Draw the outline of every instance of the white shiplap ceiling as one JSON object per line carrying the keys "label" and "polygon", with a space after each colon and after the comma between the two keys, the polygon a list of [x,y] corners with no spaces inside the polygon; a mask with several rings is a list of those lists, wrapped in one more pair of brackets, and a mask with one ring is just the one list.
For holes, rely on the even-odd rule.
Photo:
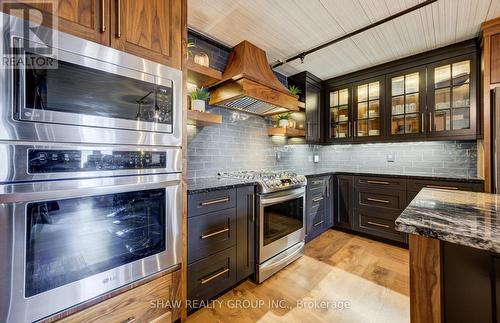
{"label": "white shiplap ceiling", "polygon": [[[226,44],[233,46],[244,40],[248,40],[267,52],[269,62],[287,58],[389,16],[424,1],[422,0],[188,0],[188,25],[193,28]],[[438,0],[437,2],[307,56],[302,65],[299,59],[276,69],[286,75],[291,75],[306,70],[321,78],[326,79],[454,43],[478,36],[481,22],[500,16],[500,0]]]}

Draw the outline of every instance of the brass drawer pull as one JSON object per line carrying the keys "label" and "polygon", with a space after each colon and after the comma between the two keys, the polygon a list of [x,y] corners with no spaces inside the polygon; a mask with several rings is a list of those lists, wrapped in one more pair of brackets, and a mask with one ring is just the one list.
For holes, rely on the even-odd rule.
{"label": "brass drawer pull", "polygon": [[100,11],[101,17],[101,26],[100,30],[102,34],[103,33],[106,31],[105,20],[105,0],[101,0],[100,2],[101,12]]}
{"label": "brass drawer pull", "polygon": [[225,228],[223,229],[222,229],[212,233],[204,235],[201,236],[201,239],[206,239],[210,237],[218,235],[229,231],[229,228]]}
{"label": "brass drawer pull", "polygon": [[314,202],[318,202],[324,199],[322,195],[321,197],[314,198],[312,201]]}
{"label": "brass drawer pull", "polygon": [[367,198],[368,201],[376,202],[380,203],[384,203],[387,204],[391,202],[387,200],[386,200],[371,198]]}
{"label": "brass drawer pull", "polygon": [[323,184],[323,180],[317,180],[315,181],[310,182],[313,184],[311,185],[314,185]]}
{"label": "brass drawer pull", "polygon": [[320,221],[316,223],[313,225],[315,227],[320,225],[325,221]]}
{"label": "brass drawer pull", "polygon": [[458,190],[460,189],[456,187],[446,186],[430,185],[426,185],[427,188],[445,189],[454,190]]}
{"label": "brass drawer pull", "polygon": [[368,180],[367,183],[372,184],[377,184],[388,185],[391,183],[384,181],[378,181]]}
{"label": "brass drawer pull", "polygon": [[200,203],[201,206],[207,206],[220,203],[224,203],[229,201],[229,197],[227,197],[223,198],[214,200],[206,201]]}
{"label": "brass drawer pull", "polygon": [[201,284],[205,284],[222,275],[229,272],[229,268],[226,268],[218,272],[207,278],[202,278],[201,280]]}
{"label": "brass drawer pull", "polygon": [[131,323],[136,321],[136,319],[133,315],[132,317],[130,317],[120,322],[121,323]]}
{"label": "brass drawer pull", "polygon": [[381,224],[374,222],[368,221],[367,223],[371,225],[385,228],[389,229],[391,227],[388,225]]}

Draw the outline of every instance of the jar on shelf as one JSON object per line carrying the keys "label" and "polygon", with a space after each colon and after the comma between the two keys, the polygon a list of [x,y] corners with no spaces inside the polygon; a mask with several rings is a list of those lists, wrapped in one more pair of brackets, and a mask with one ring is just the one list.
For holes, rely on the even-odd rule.
{"label": "jar on shelf", "polygon": [[203,52],[202,52],[195,54],[194,58],[194,62],[197,64],[207,67],[209,67],[209,58],[207,54]]}

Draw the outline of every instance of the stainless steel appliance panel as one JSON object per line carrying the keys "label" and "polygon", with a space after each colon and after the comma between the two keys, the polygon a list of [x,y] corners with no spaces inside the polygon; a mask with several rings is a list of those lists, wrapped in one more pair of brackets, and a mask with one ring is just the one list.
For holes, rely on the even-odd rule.
{"label": "stainless steel appliance panel", "polygon": [[[149,82],[154,85],[172,89],[172,126],[156,122],[137,121],[93,115],[77,114],[58,111],[31,111],[25,107],[23,91],[17,91],[19,87],[16,82],[17,72],[21,72],[20,77],[22,82],[25,76],[21,70],[4,68],[0,70],[0,140],[20,140],[37,142],[41,141],[81,143],[150,145],[180,146],[182,141],[182,72],[123,52],[67,34],[39,26],[36,33],[29,33],[28,42],[37,43],[42,40],[53,32],[58,39],[57,50],[58,58],[83,67],[91,68],[141,81]],[[4,32],[0,50],[5,55],[16,55],[12,47],[13,42],[24,37],[23,20],[1,13],[0,18]]]}
{"label": "stainless steel appliance panel", "polygon": [[[259,218],[259,262],[262,263],[281,252],[298,243],[305,240],[305,187],[263,195],[258,196],[258,199],[260,209]],[[287,212],[282,212],[279,210],[272,210],[273,206],[277,206]]]}
{"label": "stainless steel appliance panel", "polygon": [[[0,183],[5,182],[52,180],[57,179],[69,179],[133,175],[157,174],[162,173],[176,173],[182,171],[182,150],[179,148],[168,147],[134,146],[122,146],[118,145],[110,146],[80,145],[32,143],[16,144],[10,142],[0,143],[0,166]],[[75,162],[81,166],[75,169],[69,168],[56,171],[35,172],[30,166],[36,156],[30,160],[29,155],[35,152],[58,152],[59,156],[68,152],[75,152],[79,154],[79,160]],[[111,158],[115,157],[118,153],[159,154],[166,156],[162,160],[161,167],[141,167],[144,165],[132,165],[132,167],[107,167],[106,162]],[[93,169],[89,167],[84,168],[87,162],[92,161],[91,158],[95,158],[98,153],[100,160],[94,162]],[[47,162],[51,160],[52,156],[46,156]],[[68,156],[68,163],[72,163],[71,156]],[[109,164],[115,162],[110,159]]]}
{"label": "stainless steel appliance panel", "polygon": [[[1,232],[0,253],[8,268],[0,279],[0,286],[8,287],[0,291],[1,295],[0,322],[30,322],[35,321],[152,274],[181,263],[181,174],[164,174],[162,175],[128,176],[109,178],[22,183],[0,185],[0,214]],[[72,199],[83,200],[94,197],[94,202],[100,207],[108,195],[113,194],[150,192],[152,190],[161,191],[160,202],[165,205],[165,232],[164,251],[154,254],[145,254],[145,257],[131,262],[123,261],[123,265],[100,272],[91,271],[78,275],[73,279],[64,276],[62,283],[55,279],[55,286],[42,286],[30,292],[27,290],[28,282],[27,262],[31,259],[29,233],[39,233],[47,228],[30,225],[28,211],[41,202],[52,201],[61,201],[56,205],[46,206],[51,209],[64,208],[64,204],[73,203]],[[86,216],[94,218],[100,209],[84,212]],[[55,242],[54,248],[68,248],[75,252],[75,248],[71,249],[71,243],[66,243],[63,247]],[[75,211],[75,222],[83,216]],[[84,254],[90,258],[96,256],[91,252]],[[40,221],[51,222],[42,215]],[[145,210],[136,205],[133,210]],[[66,220],[72,218],[64,211]],[[56,257],[61,257],[61,253],[55,253]],[[135,198],[129,203],[137,203]],[[67,223],[65,228],[72,228]],[[79,210],[76,203],[74,209]],[[54,229],[62,229],[56,225]],[[85,257],[84,261],[92,261]],[[126,247],[131,247],[128,241]],[[80,207],[85,208],[84,202]]]}

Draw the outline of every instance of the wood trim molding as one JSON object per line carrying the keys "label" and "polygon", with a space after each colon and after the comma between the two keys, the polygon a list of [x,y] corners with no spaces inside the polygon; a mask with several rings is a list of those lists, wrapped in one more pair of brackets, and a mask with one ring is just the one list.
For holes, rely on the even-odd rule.
{"label": "wood trim molding", "polygon": [[187,50],[188,32],[187,23],[187,0],[181,0],[181,67],[183,75],[182,96],[182,159],[183,157],[182,166],[182,243],[182,254],[181,277],[180,285],[182,305],[180,316],[183,323],[187,318],[187,308],[186,306],[187,294],[187,213],[187,143],[188,145],[187,136],[188,91],[187,86],[188,71]]}
{"label": "wood trim molding", "polygon": [[411,323],[442,323],[442,288],[441,265],[441,244],[439,240],[410,234],[409,239],[410,269],[410,311]]}

